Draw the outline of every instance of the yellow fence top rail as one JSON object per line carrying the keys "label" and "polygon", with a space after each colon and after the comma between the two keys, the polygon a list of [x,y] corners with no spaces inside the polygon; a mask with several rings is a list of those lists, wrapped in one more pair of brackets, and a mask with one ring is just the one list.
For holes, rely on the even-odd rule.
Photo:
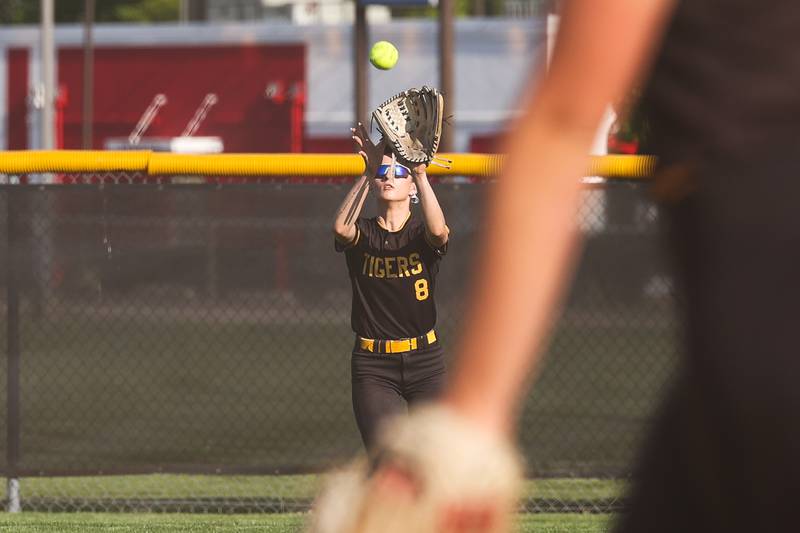
{"label": "yellow fence top rail", "polygon": [[[364,168],[361,158],[355,154],[329,154],[291,153],[187,155],[147,151],[84,151],[58,150],[54,151],[0,151],[0,174],[17,175],[40,173],[103,173],[118,172],[137,173],[153,176],[176,175],[228,176],[360,176]],[[656,159],[650,156],[610,155],[589,157],[586,175],[613,178],[644,178],[652,175]],[[491,177],[497,175],[501,168],[504,156],[495,154],[452,153],[440,155],[453,161],[451,169],[429,166],[429,175],[437,175]]]}

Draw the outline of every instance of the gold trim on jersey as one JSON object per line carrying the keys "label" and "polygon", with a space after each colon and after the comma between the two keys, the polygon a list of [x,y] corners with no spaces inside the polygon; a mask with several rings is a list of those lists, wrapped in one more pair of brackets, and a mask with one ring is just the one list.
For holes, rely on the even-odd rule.
{"label": "gold trim on jersey", "polygon": [[387,231],[391,233],[396,233],[400,231],[404,228],[411,217],[411,212],[409,211],[406,218],[399,228],[393,231],[388,228],[381,217],[376,217],[376,221],[379,226]]}

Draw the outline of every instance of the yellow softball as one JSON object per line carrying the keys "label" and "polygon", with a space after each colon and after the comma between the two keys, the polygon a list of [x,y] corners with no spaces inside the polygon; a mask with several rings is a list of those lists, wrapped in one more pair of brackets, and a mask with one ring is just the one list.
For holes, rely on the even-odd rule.
{"label": "yellow softball", "polygon": [[391,43],[387,41],[378,41],[371,48],[369,57],[372,65],[381,70],[389,70],[395,66],[399,57],[399,53],[396,47]]}

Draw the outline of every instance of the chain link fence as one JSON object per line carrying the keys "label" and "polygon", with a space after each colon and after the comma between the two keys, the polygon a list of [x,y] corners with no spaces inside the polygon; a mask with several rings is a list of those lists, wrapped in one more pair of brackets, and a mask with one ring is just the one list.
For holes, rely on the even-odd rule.
{"label": "chain link fence", "polygon": [[[118,176],[62,176],[63,185],[0,184],[0,312],[6,325],[0,333],[7,360],[0,368],[7,393],[0,398],[0,418],[7,432],[0,442],[0,469],[7,478],[20,478],[22,510],[269,512],[307,509],[318,486],[318,473],[361,449],[351,409],[348,360],[354,336],[349,327],[350,289],[343,256],[333,252],[331,217],[350,185],[341,183],[235,182]],[[613,511],[624,504],[624,489],[641,435],[677,361],[671,279],[659,254],[658,217],[642,183],[614,182],[588,188],[578,219],[586,237],[583,258],[539,380],[526,402],[519,437],[533,477],[521,501],[525,511]],[[447,350],[458,328],[472,266],[488,183],[442,182],[434,185],[452,231],[450,250],[443,263],[437,286],[438,332]],[[502,340],[497,341],[498,364],[502,364]]]}

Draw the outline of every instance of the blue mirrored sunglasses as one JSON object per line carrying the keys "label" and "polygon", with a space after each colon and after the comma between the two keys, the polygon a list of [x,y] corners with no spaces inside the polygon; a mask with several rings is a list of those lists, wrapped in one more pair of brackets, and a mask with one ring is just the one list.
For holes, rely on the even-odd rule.
{"label": "blue mirrored sunglasses", "polygon": [[[395,164],[394,177],[397,179],[409,178],[410,174],[410,170],[406,167],[399,164]],[[387,177],[392,166],[393,165],[390,164],[386,165],[381,165],[379,166],[375,176],[377,178]]]}

